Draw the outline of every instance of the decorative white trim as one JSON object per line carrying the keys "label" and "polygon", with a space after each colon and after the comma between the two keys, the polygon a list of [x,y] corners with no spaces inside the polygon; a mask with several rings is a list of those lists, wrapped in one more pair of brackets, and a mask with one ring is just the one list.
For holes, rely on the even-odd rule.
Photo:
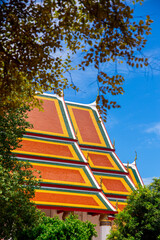
{"label": "decorative white trim", "polygon": [[85,166],[85,167],[87,171],[91,177],[93,181],[98,189],[101,189],[94,176],[92,173],[92,172],[88,166]]}
{"label": "decorative white trim", "polygon": [[87,160],[84,156],[78,144],[78,143],[75,142],[75,147],[76,145],[77,150],[81,156],[85,163],[87,163]]}
{"label": "decorative white trim", "polygon": [[134,184],[127,175],[126,177],[135,190],[137,189]]}
{"label": "decorative white trim", "polygon": [[96,107],[96,111],[100,121],[102,127],[108,141],[111,149],[113,150],[114,149],[111,141],[108,134],[103,122],[101,119],[101,117]]}
{"label": "decorative white trim", "polygon": [[44,94],[40,93],[37,92],[37,94],[44,95],[44,96],[57,97],[57,98],[60,97],[56,94],[54,94],[42,93]]}
{"label": "decorative white trim", "polygon": [[127,202],[127,199],[117,198],[119,197],[116,198],[112,197],[108,197],[108,200],[111,201],[115,201],[119,200],[121,202]]}
{"label": "decorative white trim", "polygon": [[63,101],[63,96],[59,96],[58,94],[52,94],[44,93],[40,95],[42,95],[52,97],[54,97],[61,101]]}
{"label": "decorative white trim", "polygon": [[96,101],[95,101],[92,103],[91,103],[87,105],[93,109],[93,110],[97,110],[96,103]]}
{"label": "decorative white trim", "polygon": [[116,159],[121,166],[125,173],[127,173],[127,171],[125,167],[124,168],[123,164],[118,157],[114,151],[113,154]]}
{"label": "decorative white trim", "polygon": [[113,207],[113,206],[109,201],[107,198],[108,197],[105,197],[103,193],[99,193],[104,200],[106,203],[107,201],[107,203],[112,210],[115,211],[117,210]]}
{"label": "decorative white trim", "polygon": [[67,108],[63,97],[62,98],[62,102],[63,106],[66,116],[68,122],[72,135],[73,139],[76,140],[76,136],[71,122],[68,111],[67,112]]}
{"label": "decorative white trim", "polygon": [[78,166],[85,167],[87,166],[83,165],[83,163],[75,164],[77,163],[67,162],[52,161],[40,159],[27,158],[23,157],[15,157],[18,159],[24,161],[22,160],[30,161],[28,162],[32,161],[37,163],[38,162],[40,163],[41,161],[43,165],[44,162],[44,164],[48,164],[52,165],[56,164],[63,165],[67,165],[73,167],[71,166],[76,166],[78,169]]}
{"label": "decorative white trim", "polygon": [[85,107],[86,106],[87,107],[91,107],[92,103],[93,105],[94,103],[95,102],[87,104],[74,102],[63,100],[66,102],[64,103],[70,104],[84,106]]}

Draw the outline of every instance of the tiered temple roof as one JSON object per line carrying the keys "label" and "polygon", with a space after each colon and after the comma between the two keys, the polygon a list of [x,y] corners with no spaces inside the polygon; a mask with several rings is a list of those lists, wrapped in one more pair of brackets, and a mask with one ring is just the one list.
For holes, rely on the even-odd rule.
{"label": "tiered temple roof", "polygon": [[40,170],[42,175],[41,184],[41,188],[36,190],[35,198],[33,199],[39,208],[54,209],[68,211],[81,211],[88,212],[92,214],[97,213],[101,213],[114,215],[118,211],[122,210],[126,204],[126,198],[139,184],[143,184],[135,164],[125,165],[121,162],[115,153],[115,150],[110,140],[104,125],[94,104],[87,105],[67,102],[65,102],[63,98],[53,95],[46,94],[36,97],[43,101],[43,111],[35,109],[28,113],[30,123],[34,126],[32,129],[27,129],[27,132],[23,139],[21,148],[14,151],[19,159],[25,161],[29,160],[35,169]]}

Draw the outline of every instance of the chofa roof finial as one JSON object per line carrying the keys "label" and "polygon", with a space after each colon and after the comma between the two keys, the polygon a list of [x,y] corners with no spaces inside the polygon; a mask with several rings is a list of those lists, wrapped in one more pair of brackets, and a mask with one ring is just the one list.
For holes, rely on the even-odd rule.
{"label": "chofa roof finial", "polygon": [[135,150],[135,156],[134,163],[136,166],[137,156],[137,152]]}
{"label": "chofa roof finial", "polygon": [[115,138],[113,141],[113,145],[112,143],[114,150],[115,148]]}

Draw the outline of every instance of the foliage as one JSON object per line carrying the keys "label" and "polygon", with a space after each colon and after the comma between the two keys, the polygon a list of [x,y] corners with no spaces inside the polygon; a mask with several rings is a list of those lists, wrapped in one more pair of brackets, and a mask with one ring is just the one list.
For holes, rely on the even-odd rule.
{"label": "foliage", "polygon": [[158,179],[154,179],[153,183],[149,186],[141,187],[130,195],[128,200],[128,204],[126,208],[121,212],[117,215],[114,226],[111,233],[107,239],[114,240],[159,240],[160,238],[160,178]]}
{"label": "foliage", "polygon": [[154,181],[149,185],[149,189],[152,190],[157,191],[158,194],[160,194],[160,178],[154,178]]}
{"label": "foliage", "polygon": [[[40,212],[36,209],[34,204],[30,201],[34,194],[34,185],[37,184],[30,170],[30,166],[25,165],[25,171],[21,171],[21,164],[18,164],[15,169],[10,172],[6,168],[2,167],[2,165],[0,162],[0,221],[0,239],[16,239],[23,229],[27,229],[32,227],[33,223],[37,223],[39,220]],[[22,164],[23,168],[24,170],[24,164]]]}
{"label": "foliage", "polygon": [[[147,59],[143,57],[140,53],[146,42],[145,36],[150,34],[150,27],[151,21],[149,15],[146,18],[140,19],[134,17],[134,9],[131,3],[127,5],[128,1],[122,0],[47,0],[40,1],[31,0],[0,0],[0,65],[0,94],[1,104],[3,108],[16,107],[20,105],[24,102],[30,102],[33,98],[36,92],[42,92],[50,90],[60,95],[62,90],[68,87],[78,90],[71,78],[70,71],[74,69],[84,71],[88,66],[92,65],[97,71],[97,82],[99,90],[99,94],[97,98],[97,104],[101,106],[101,112],[104,112],[111,107],[119,107],[116,102],[108,100],[108,95],[112,95],[123,94],[124,91],[122,86],[124,79],[120,74],[111,75],[101,70],[101,64],[111,62],[117,62],[121,63],[124,61],[130,66],[142,67],[148,64]],[[79,62],[73,65],[72,58],[76,54],[81,55]],[[143,0],[135,0],[141,4]]]}
{"label": "foliage", "polygon": [[17,109],[12,108],[4,111],[3,112],[0,116],[0,153],[2,165],[3,167],[11,169],[14,167],[17,162],[12,152],[14,150],[17,148],[21,147],[20,143],[22,140],[22,138],[26,128],[30,128],[31,126],[29,122],[27,122],[27,111],[29,111],[29,107],[25,106],[22,107]]}
{"label": "foliage", "polygon": [[78,240],[91,240],[93,236],[97,236],[96,232],[94,228],[95,225],[87,221],[88,222],[83,222],[79,220],[77,216],[70,214],[70,215],[65,221],[61,220],[57,217],[52,218],[46,217],[46,216],[42,218],[42,222],[37,226],[30,231],[24,231],[20,237],[22,240],[24,236],[26,240]]}
{"label": "foliage", "polygon": [[26,120],[26,112],[28,108],[24,107],[23,108],[14,110],[3,111],[3,115],[0,115],[0,239],[15,239],[22,230],[32,227],[33,223],[38,223],[39,219],[40,212],[36,210],[35,205],[30,201],[34,196],[36,186],[39,186],[31,167],[30,163],[18,161],[12,152],[15,148],[20,147],[20,142],[23,135],[25,131],[25,128],[31,126]]}

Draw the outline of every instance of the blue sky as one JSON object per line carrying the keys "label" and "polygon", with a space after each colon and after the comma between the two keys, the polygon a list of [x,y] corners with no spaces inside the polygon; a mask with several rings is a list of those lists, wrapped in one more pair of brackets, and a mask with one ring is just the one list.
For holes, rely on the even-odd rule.
{"label": "blue sky", "polygon": [[[105,125],[112,142],[115,138],[115,143],[116,153],[123,163],[127,162],[132,163],[135,157],[135,150],[137,153],[137,165],[140,173],[145,183],[149,183],[153,177],[160,177],[160,17],[159,13],[160,9],[160,0],[145,0],[142,6],[136,6],[136,15],[144,17],[146,15],[150,15],[151,19],[154,21],[152,25],[152,34],[147,37],[148,41],[143,53],[149,58],[150,66],[143,69],[129,69],[125,66],[119,67],[118,71],[124,74],[126,80],[124,86],[125,94],[115,98],[122,107],[119,109],[113,109],[108,112],[108,120]],[[72,76],[74,82],[80,87],[80,91],[76,93],[70,90],[65,90],[64,95],[66,100],[75,102],[86,103],[86,104],[95,101],[97,95],[96,72],[91,66],[86,72],[76,71]],[[114,74],[114,65],[106,66],[106,71],[113,72]]]}

